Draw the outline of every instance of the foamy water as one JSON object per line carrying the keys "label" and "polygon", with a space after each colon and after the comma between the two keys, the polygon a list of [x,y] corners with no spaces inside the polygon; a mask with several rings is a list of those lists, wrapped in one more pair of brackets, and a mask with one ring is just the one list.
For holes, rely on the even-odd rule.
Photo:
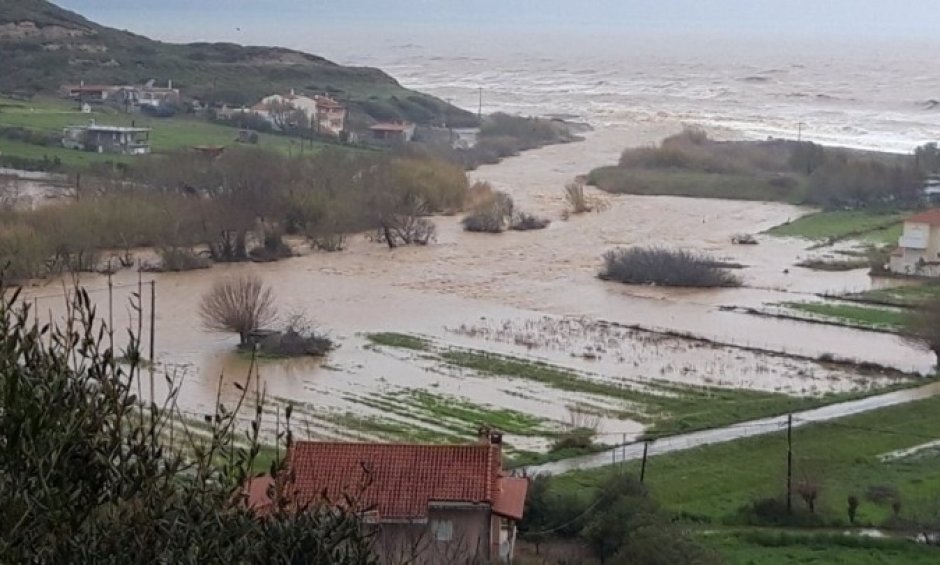
{"label": "foamy water", "polygon": [[940,138],[940,70],[931,49],[911,43],[871,44],[766,43],[754,39],[738,42],[726,38],[717,40],[572,34],[558,36],[522,31],[488,31],[460,32],[413,29],[406,34],[390,32],[354,41],[317,37],[304,46],[346,63],[381,67],[405,85],[435,95],[475,112],[482,88],[484,112],[501,111],[533,115],[566,115],[600,126],[624,126],[641,122],[684,122],[734,130],[747,137],[798,137],[828,144],[906,152],[923,143]]}

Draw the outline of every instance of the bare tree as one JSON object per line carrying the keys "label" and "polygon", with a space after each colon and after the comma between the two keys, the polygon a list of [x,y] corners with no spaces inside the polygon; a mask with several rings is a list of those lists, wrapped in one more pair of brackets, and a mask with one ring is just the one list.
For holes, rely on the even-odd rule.
{"label": "bare tree", "polygon": [[905,331],[906,336],[911,340],[930,349],[935,355],[940,365],[940,299],[935,298],[927,301],[917,307],[907,320]]}
{"label": "bare tree", "polygon": [[205,327],[213,331],[239,333],[241,346],[247,344],[251,333],[273,323],[277,317],[273,294],[270,288],[265,286],[262,280],[257,275],[244,275],[237,278],[224,279],[215,283],[210,291],[203,296],[200,306],[200,316]]}

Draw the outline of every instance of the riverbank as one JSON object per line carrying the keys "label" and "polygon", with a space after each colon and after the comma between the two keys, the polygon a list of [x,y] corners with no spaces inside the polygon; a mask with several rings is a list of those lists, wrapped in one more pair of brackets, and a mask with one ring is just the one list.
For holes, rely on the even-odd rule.
{"label": "riverbank", "polygon": [[[204,332],[196,317],[200,298],[220,276],[259,273],[288,310],[302,309],[341,346],[324,360],[264,361],[259,368],[261,380],[276,405],[294,402],[300,429],[316,438],[413,441],[417,438],[466,436],[419,431],[420,421],[379,407],[381,403],[421,408],[425,413],[471,407],[481,414],[536,416],[561,429],[569,424],[567,394],[546,394],[530,383],[441,372],[371,348],[361,333],[394,332],[425,336],[444,344],[526,359],[538,358],[614,382],[626,375],[640,383],[666,378],[685,386],[710,386],[778,394],[814,395],[870,387],[862,376],[828,377],[831,373],[787,361],[786,353],[814,359],[824,355],[879,364],[907,372],[931,372],[933,356],[895,337],[837,327],[755,317],[720,308],[727,305],[754,306],[828,292],[869,289],[870,281],[858,273],[783,272],[805,254],[805,241],[760,236],[760,246],[735,246],[729,241],[735,233],[759,233],[807,211],[787,204],[665,197],[613,196],[588,188],[588,196],[604,204],[595,212],[565,217],[564,185],[591,167],[610,161],[624,145],[646,145],[679,130],[679,124],[643,123],[627,128],[601,128],[585,135],[585,142],[543,147],[476,170],[469,175],[511,195],[521,209],[555,220],[546,230],[489,235],[464,232],[458,216],[435,217],[437,243],[391,250],[361,237],[350,238],[345,252],[316,252],[270,264],[225,264],[194,272],[156,274],[156,356],[160,372],[184,375],[181,408],[196,418],[213,406],[219,379],[224,379],[223,398],[236,392],[234,384],[246,380],[247,362],[232,353],[237,338]],[[740,270],[745,286],[738,289],[690,290],[606,283],[595,278],[604,251],[616,246],[653,243],[699,250],[748,267]],[[623,336],[620,355],[584,356],[585,346],[596,344],[574,329],[559,341],[547,329],[573,319],[588,329],[603,321],[693,335],[719,343],[716,348],[694,340],[656,340],[643,332]],[[46,286],[26,289],[24,299],[36,297],[42,318],[62,316],[61,298],[45,297],[60,292],[57,282],[45,281]],[[138,277],[133,271],[115,273],[114,318],[119,325],[131,321],[124,308]],[[612,442],[644,433],[644,423],[610,418],[602,430]],[[107,277],[81,274],[101,312],[107,311]],[[520,434],[518,450],[544,451],[547,440]],[[775,352],[782,356],[746,354],[738,361],[741,346]],[[550,338],[536,351],[527,344],[542,334]],[[431,398],[412,394],[413,389],[431,392]]]}

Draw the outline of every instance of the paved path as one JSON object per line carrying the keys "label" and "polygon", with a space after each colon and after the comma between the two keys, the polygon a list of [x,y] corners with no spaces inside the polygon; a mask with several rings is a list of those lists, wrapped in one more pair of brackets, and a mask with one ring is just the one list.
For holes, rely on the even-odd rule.
{"label": "paved path", "polygon": [[[787,415],[744,422],[728,426],[662,438],[649,443],[648,455],[653,456],[766,434],[786,429],[788,419]],[[940,382],[933,382],[927,385],[873,396],[857,400],[834,404],[806,411],[793,413],[793,426],[797,427],[811,423],[828,421],[877,409],[906,403],[940,394]],[[644,446],[642,441],[589,455],[571,458],[528,468],[529,474],[557,474],[575,470],[596,468],[624,461],[638,460],[642,458]]]}

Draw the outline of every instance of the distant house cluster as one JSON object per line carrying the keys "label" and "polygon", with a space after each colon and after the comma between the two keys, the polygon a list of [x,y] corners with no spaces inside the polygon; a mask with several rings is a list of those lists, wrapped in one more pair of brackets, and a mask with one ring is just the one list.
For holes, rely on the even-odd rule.
{"label": "distant house cluster", "polygon": [[63,97],[71,99],[82,104],[110,104],[129,111],[133,110],[154,109],[179,106],[182,100],[180,90],[173,87],[172,80],[168,81],[167,86],[163,87],[155,85],[155,81],[151,80],[142,86],[86,84],[82,81],[78,84],[64,85],[60,88],[60,92]]}

